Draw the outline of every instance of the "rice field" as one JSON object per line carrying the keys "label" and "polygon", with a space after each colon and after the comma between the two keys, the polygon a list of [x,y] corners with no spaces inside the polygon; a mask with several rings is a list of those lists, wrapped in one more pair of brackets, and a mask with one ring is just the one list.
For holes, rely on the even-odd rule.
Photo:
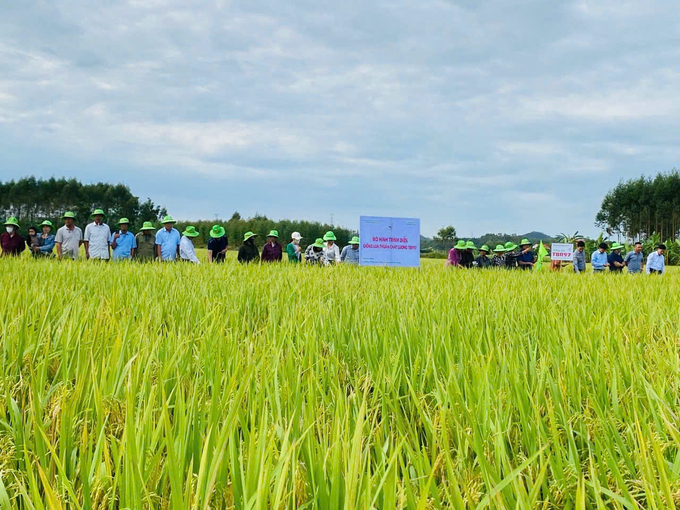
{"label": "rice field", "polygon": [[563,508],[666,509],[680,503],[680,356],[680,289],[676,272],[660,277],[448,270],[438,261],[429,261],[419,270],[344,267],[240,266],[231,261],[223,266],[36,261],[24,258],[0,261],[4,277],[0,299],[0,508],[317,509]]}

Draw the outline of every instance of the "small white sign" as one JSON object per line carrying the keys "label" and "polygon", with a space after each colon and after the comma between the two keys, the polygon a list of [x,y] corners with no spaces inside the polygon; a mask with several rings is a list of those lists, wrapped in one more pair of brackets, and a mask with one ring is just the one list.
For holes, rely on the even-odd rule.
{"label": "small white sign", "polygon": [[572,261],[574,248],[573,244],[569,243],[552,243],[551,248],[551,260],[556,261]]}

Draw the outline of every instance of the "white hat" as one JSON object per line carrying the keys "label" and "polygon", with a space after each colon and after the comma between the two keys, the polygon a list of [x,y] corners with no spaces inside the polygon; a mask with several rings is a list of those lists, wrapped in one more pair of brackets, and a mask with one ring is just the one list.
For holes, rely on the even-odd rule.
{"label": "white hat", "polygon": [[298,240],[302,239],[302,237],[299,232],[293,232],[291,236],[292,239]]}

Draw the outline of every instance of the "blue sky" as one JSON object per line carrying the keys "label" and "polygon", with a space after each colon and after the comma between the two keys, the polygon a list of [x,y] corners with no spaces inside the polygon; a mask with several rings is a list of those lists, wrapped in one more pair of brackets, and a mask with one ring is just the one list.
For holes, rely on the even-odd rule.
{"label": "blue sky", "polygon": [[360,214],[420,217],[423,234],[431,235],[441,226],[453,224],[461,236],[534,230],[597,233],[593,223],[603,195],[621,179],[680,167],[680,12],[675,1],[418,0],[329,2],[305,0],[292,2],[135,0],[119,2],[3,0],[0,19],[0,178],[71,176],[87,181],[124,181],[138,195],[164,204],[175,217],[186,219],[228,217],[237,209],[241,214],[329,221],[356,229]]}

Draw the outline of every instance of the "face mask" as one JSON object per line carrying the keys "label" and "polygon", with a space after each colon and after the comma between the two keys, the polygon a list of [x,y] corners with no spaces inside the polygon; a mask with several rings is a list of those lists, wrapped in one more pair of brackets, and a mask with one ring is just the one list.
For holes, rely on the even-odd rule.
{"label": "face mask", "polygon": [[14,231],[14,227],[12,226],[6,226],[6,229],[7,233],[12,233]]}

